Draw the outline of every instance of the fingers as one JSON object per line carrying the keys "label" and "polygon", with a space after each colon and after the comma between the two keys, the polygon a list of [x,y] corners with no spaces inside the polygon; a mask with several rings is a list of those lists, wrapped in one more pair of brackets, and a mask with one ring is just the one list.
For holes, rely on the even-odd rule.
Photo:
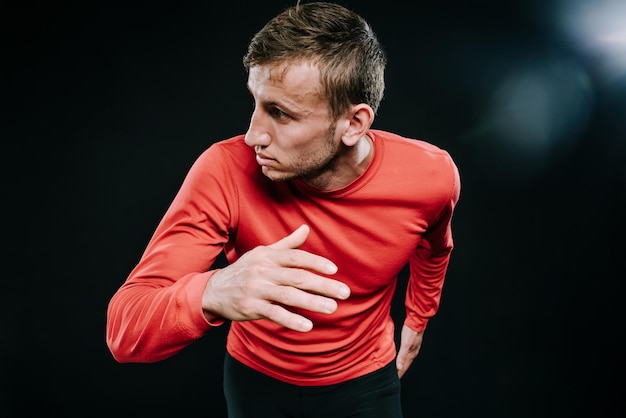
{"label": "fingers", "polygon": [[298,308],[303,310],[325,314],[333,314],[339,306],[335,299],[346,299],[350,293],[350,289],[343,283],[333,279],[322,277],[306,271],[292,269],[281,271],[281,275],[287,273],[291,273],[277,280],[283,284],[278,285],[274,283],[268,284],[257,294],[264,303],[256,308],[260,315],[293,330],[304,332],[311,331],[313,324],[309,319],[301,315],[295,314],[287,309],[292,308]]}
{"label": "fingers", "polygon": [[257,308],[261,316],[295,331],[304,332],[310,331],[313,327],[312,321],[305,317],[289,311],[289,307],[298,308],[308,311],[326,314],[331,314],[337,310],[338,306],[336,299],[343,300],[348,298],[351,290],[342,282],[315,274],[309,271],[296,268],[284,268],[274,271],[273,282],[266,282],[266,286],[258,293],[259,299],[267,303]]}
{"label": "fingers", "polygon": [[337,266],[329,260],[323,257],[301,250],[297,250],[306,240],[309,234],[310,230],[307,225],[301,225],[289,235],[266,247],[275,250],[273,256],[276,263],[284,267],[297,268],[312,270],[327,274],[334,274],[337,270]]}
{"label": "fingers", "polygon": [[237,321],[245,321],[266,318],[290,329],[303,332],[311,330],[313,325],[309,319],[301,315],[291,312],[290,307],[318,313],[331,314],[337,310],[337,300],[347,299],[350,295],[350,288],[340,281],[324,276],[335,274],[339,268],[327,258],[299,249],[309,235],[309,226],[302,225],[287,236],[268,246],[259,246],[248,252],[232,264],[214,273],[207,284],[203,298],[203,309],[213,315]]}
{"label": "fingers", "polygon": [[305,251],[297,250],[306,240],[309,234],[310,230],[308,226],[304,224],[295,230],[289,235],[266,247],[277,250],[290,250],[288,251],[276,251],[275,254],[278,254],[276,262],[285,267],[292,267],[312,270],[327,274],[334,274],[337,270],[337,266],[329,260],[325,258]]}
{"label": "fingers", "polygon": [[338,306],[334,299],[321,296],[313,295],[304,291],[292,287],[284,286],[279,286],[277,291],[271,292],[274,296],[266,297],[251,298],[239,306],[239,310],[243,315],[244,320],[257,318],[265,318],[296,331],[305,332],[312,330],[313,322],[304,316],[295,313],[290,310],[292,308],[300,308],[304,310],[327,314],[335,312]]}
{"label": "fingers", "polygon": [[310,231],[309,227],[306,225],[302,225],[295,230],[289,235],[274,243],[269,246],[270,248],[283,249],[292,249],[297,248],[304,243]]}
{"label": "fingers", "polygon": [[274,272],[274,278],[278,284],[289,286],[338,299],[346,299],[350,294],[350,289],[344,284],[338,281],[319,276],[310,272],[316,272],[328,275],[336,274],[338,268],[333,262],[326,258],[297,248],[304,243],[309,233],[308,225],[302,225],[289,235],[273,244],[267,247],[272,252],[263,258],[270,259],[277,265],[285,268]]}
{"label": "fingers", "polygon": [[396,366],[399,378],[402,378],[407,371],[409,367],[413,362],[417,356],[417,352],[413,352],[406,350],[400,350],[397,357],[396,362]]}
{"label": "fingers", "polygon": [[402,378],[417,356],[421,348],[423,336],[423,332],[418,332],[413,330],[406,325],[403,325],[401,333],[400,343],[400,347],[398,351],[396,362],[396,366],[399,378]]}
{"label": "fingers", "polygon": [[289,311],[281,306],[274,304],[268,304],[267,311],[265,317],[270,320],[278,324],[295,331],[304,332],[310,331],[313,327],[312,321],[307,318]]}
{"label": "fingers", "polygon": [[396,361],[396,366],[399,378],[402,378],[405,373],[407,369],[405,366],[406,357],[406,353],[402,353],[401,350],[398,354]]}
{"label": "fingers", "polygon": [[[315,270],[311,266],[306,269],[302,267],[296,268],[280,269],[275,271],[273,277],[274,283],[279,286],[270,288],[274,293],[265,296],[271,299],[281,303],[291,305],[289,298],[295,294],[288,289],[296,289],[306,292],[307,295],[320,295],[336,299],[344,300],[348,298],[350,294],[350,288],[342,282],[328,277],[321,276],[309,270]],[[336,271],[336,267],[333,263],[333,271]],[[272,299],[273,298],[284,298],[286,299]]]}
{"label": "fingers", "polygon": [[279,249],[274,251],[273,258],[274,262],[283,267],[292,268],[297,268],[315,271],[322,273],[331,275],[336,273],[338,269],[336,265],[333,262],[326,258],[306,251],[295,249]]}

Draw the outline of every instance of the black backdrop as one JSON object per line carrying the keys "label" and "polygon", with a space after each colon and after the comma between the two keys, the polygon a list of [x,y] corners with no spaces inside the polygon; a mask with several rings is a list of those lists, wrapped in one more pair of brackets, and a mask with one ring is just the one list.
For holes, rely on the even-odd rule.
{"label": "black backdrop", "polygon": [[[592,47],[590,32],[574,35],[563,27],[575,21],[577,1],[390,2],[343,1],[369,20],[388,52],[387,92],[374,127],[426,139],[450,151],[459,166],[464,187],[454,223],[456,243],[439,314],[431,321],[420,355],[402,382],[406,417],[516,417],[621,416],[625,413],[623,295],[624,291],[623,242],[626,201],[626,70]],[[221,385],[223,347],[227,326],[213,331],[171,359],[155,364],[117,364],[110,355],[104,340],[106,304],[135,263],[195,157],[212,142],[245,132],[251,108],[241,61],[248,39],[266,20],[293,2],[232,0],[228,2],[28,2],[2,7],[2,96],[4,259],[1,312],[0,416],[21,417],[42,410],[47,417],[161,416],[225,416]],[[396,298],[393,315],[402,321],[401,297]],[[614,20],[624,9],[605,15]]]}

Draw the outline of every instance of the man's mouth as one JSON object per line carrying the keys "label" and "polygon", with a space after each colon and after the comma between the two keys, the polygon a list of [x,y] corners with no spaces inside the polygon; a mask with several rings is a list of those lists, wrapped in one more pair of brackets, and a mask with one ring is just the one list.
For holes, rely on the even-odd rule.
{"label": "man's mouth", "polygon": [[275,163],[277,161],[276,160],[266,155],[257,153],[256,156],[256,160],[259,165],[264,166],[270,165]]}

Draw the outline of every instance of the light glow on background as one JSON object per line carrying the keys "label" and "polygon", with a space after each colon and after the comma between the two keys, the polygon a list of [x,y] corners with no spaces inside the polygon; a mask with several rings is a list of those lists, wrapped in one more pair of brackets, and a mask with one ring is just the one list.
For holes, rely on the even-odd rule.
{"label": "light glow on background", "polygon": [[572,42],[574,46],[592,58],[598,67],[606,81],[610,82],[626,76],[626,0],[565,0],[560,2],[555,14],[559,27],[563,32],[564,36]]}
{"label": "light glow on background", "polygon": [[468,135],[469,139],[490,150],[483,160],[484,169],[495,170],[505,179],[525,180],[541,173],[554,156],[563,155],[574,146],[585,130],[593,109],[594,93],[588,75],[583,67],[575,61],[562,58],[533,57],[524,60],[525,64],[513,66],[501,80],[496,83],[485,110],[473,131]]}

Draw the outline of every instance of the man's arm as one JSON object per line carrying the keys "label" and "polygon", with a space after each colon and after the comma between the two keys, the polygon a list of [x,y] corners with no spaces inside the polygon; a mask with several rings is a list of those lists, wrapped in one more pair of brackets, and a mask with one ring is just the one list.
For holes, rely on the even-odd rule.
{"label": "man's arm", "polygon": [[170,207],[159,224],[142,257],[125,282],[111,298],[107,311],[106,341],[115,359],[121,362],[156,362],[172,356],[202,336],[212,327],[229,320],[239,321],[266,318],[292,329],[306,331],[312,326],[309,320],[282,307],[294,306],[312,311],[331,313],[336,309],[336,299],[345,299],[350,292],[346,285],[322,275],[332,275],[337,267],[328,259],[297,249],[308,237],[308,227],[301,227],[286,237],[270,245],[254,248],[227,267],[211,270],[214,262],[228,240],[229,232],[237,227],[237,192],[234,186],[229,185],[231,175],[227,160],[218,150],[209,149],[192,167]]}
{"label": "man's arm", "polygon": [[460,179],[458,170],[452,159],[448,155],[447,162],[450,169],[446,172],[450,175],[449,187],[443,207],[439,212],[439,215],[423,236],[409,262],[410,273],[405,300],[406,311],[407,315],[402,329],[400,345],[397,360],[397,365],[399,376],[404,375],[406,371],[418,354],[422,344],[423,334],[429,319],[433,317],[438,310],[444,282],[453,247],[452,230],[451,226],[453,213],[460,196]]}

